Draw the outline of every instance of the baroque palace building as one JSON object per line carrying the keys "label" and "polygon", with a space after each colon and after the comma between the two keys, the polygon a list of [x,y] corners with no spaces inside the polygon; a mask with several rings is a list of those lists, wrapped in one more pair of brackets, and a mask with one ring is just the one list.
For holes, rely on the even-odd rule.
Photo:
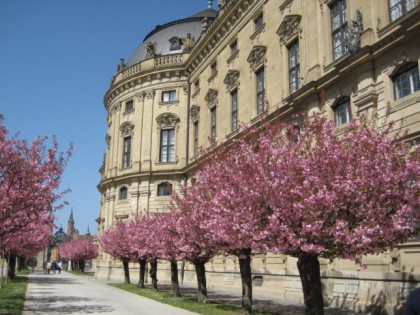
{"label": "baroque palace building", "polygon": [[[378,113],[378,128],[388,112],[389,119],[401,123],[408,131],[407,140],[420,141],[420,90],[419,69],[420,47],[420,0],[227,0],[218,2],[218,11],[209,8],[192,16],[158,26],[152,30],[127,62],[122,59],[104,99],[107,116],[106,152],[100,172],[102,177],[98,187],[100,192],[99,235],[117,219],[126,220],[133,215],[165,212],[171,195],[187,182],[196,165],[195,160],[200,153],[211,151],[212,147],[236,136],[239,122],[256,123],[263,113],[286,120],[296,113],[303,111],[320,113],[337,123],[337,132],[344,131],[349,120],[357,120],[363,114]],[[344,304],[352,308],[382,306],[391,312],[399,307],[410,290],[417,286],[420,279],[420,241],[416,239],[380,256],[363,256],[364,269],[346,260],[321,261],[326,299],[336,307]],[[287,256],[266,254],[253,256],[254,291],[302,301],[301,286],[295,259]],[[216,257],[207,266],[208,287],[241,286],[238,263],[235,257]],[[106,254],[101,254],[97,262],[96,276],[100,278],[123,278],[122,264]],[[160,262],[159,279],[169,279],[169,263]],[[194,284],[196,275],[187,263],[184,282]],[[138,265],[132,264],[132,273],[138,272]]]}

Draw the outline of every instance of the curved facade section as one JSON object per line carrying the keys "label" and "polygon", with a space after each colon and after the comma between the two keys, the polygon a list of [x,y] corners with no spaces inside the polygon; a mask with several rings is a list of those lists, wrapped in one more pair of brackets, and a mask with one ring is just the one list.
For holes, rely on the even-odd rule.
{"label": "curved facade section", "polygon": [[[377,127],[381,128],[386,115],[407,130],[406,139],[420,143],[420,102],[419,67],[420,5],[416,0],[404,11],[394,9],[402,1],[380,0],[323,0],[317,1],[293,0],[225,0],[219,2],[219,11],[210,18],[203,14],[182,20],[159,27],[151,32],[126,65],[122,62],[103,101],[108,112],[107,151],[101,168],[99,233],[117,219],[125,219],[136,213],[164,212],[171,194],[184,184],[195,167],[196,159],[200,154],[211,154],[212,148],[238,136],[238,123],[256,124],[263,115],[290,121],[297,112],[317,112],[336,122],[337,134],[344,133],[350,120],[359,120],[361,115],[378,116]],[[395,297],[404,295],[408,288],[405,277],[408,270],[413,281],[420,281],[420,236],[411,242],[398,246],[394,251],[362,258],[365,270],[347,260],[320,261],[327,299],[360,306],[372,296],[385,296],[384,308],[391,311],[399,302]],[[257,276],[255,292],[267,292],[298,301],[302,296],[295,258],[285,255],[255,254],[251,267]],[[241,287],[237,257],[215,257],[206,269],[210,275],[208,282],[213,288],[226,285]],[[115,261],[105,254],[99,259],[97,276],[118,278],[123,275]],[[196,39],[187,51],[181,42],[169,41],[175,37],[184,39],[189,32]],[[161,263],[159,277],[169,279],[169,264]],[[193,269],[187,263],[185,281],[195,281]],[[153,55],[146,59],[147,43],[156,44]]]}

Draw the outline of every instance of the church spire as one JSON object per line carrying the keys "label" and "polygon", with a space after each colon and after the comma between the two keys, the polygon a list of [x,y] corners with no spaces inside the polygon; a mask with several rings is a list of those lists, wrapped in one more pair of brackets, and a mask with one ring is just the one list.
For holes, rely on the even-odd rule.
{"label": "church spire", "polygon": [[71,211],[67,226],[67,235],[71,237],[73,237],[75,230],[75,223],[73,217],[73,209],[71,209]]}
{"label": "church spire", "polygon": [[73,214],[73,210],[71,207],[71,211],[70,216],[68,222],[74,223]]}
{"label": "church spire", "polygon": [[89,224],[88,226],[86,235],[91,235],[89,227]]}

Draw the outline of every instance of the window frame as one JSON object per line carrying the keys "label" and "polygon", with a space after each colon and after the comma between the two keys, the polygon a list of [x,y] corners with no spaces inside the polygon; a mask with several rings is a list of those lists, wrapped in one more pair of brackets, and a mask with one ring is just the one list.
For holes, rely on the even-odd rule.
{"label": "window frame", "polygon": [[170,183],[166,181],[167,182],[163,182],[157,185],[157,196],[162,197],[167,197],[172,195],[173,189],[173,185]]}
{"label": "window frame", "polygon": [[236,38],[229,46],[230,50],[230,52],[231,56],[237,53],[238,51],[238,42]]}
{"label": "window frame", "polygon": [[[332,50],[333,60],[337,60],[348,52],[348,48],[346,44],[348,37],[348,23],[347,0],[335,0],[330,6],[330,14],[331,30]],[[336,35],[340,35],[341,39],[341,44],[336,46],[335,37]],[[338,16],[339,18],[339,24],[334,30],[334,18]],[[339,11],[337,15],[333,16],[335,10]],[[338,48],[341,48],[339,53],[337,56],[336,52]]]}
{"label": "window frame", "polygon": [[[124,111],[126,112],[130,112],[134,110],[134,100],[129,100],[125,102],[125,106]],[[128,105],[131,104],[130,106]]]}
{"label": "window frame", "polygon": [[125,186],[124,186],[119,189],[118,199],[121,200],[127,200],[128,198],[128,188]]}
{"label": "window frame", "polygon": [[123,138],[123,155],[122,168],[127,168],[131,167],[131,154],[132,140],[132,136],[127,136]]}
{"label": "window frame", "polygon": [[[175,89],[173,90],[162,91],[161,100],[162,103],[174,102],[177,101],[177,93]],[[168,99],[166,101],[165,98],[166,94],[168,97]]]}
{"label": "window frame", "polygon": [[[333,109],[334,115],[334,119],[336,127],[340,127],[345,125],[352,121],[351,101],[348,96],[345,96],[341,98],[334,104]],[[345,116],[345,122],[343,119],[343,112]]]}
{"label": "window frame", "polygon": [[193,124],[193,144],[194,156],[198,156],[199,152],[199,125],[198,121],[195,121]]}
{"label": "window frame", "polygon": [[[265,71],[264,67],[260,67],[255,73],[256,81],[256,91],[257,111],[257,115],[260,115],[266,111],[265,100],[265,84],[266,86],[265,77]],[[260,90],[260,84],[262,81],[262,87]]]}
{"label": "window frame", "polygon": [[[399,70],[394,74],[392,78],[394,95],[394,100],[396,101],[401,99],[420,90],[420,84],[419,67],[417,62],[412,62],[406,64],[399,68]],[[405,83],[401,80],[404,79]],[[395,81],[399,80],[399,82]]]}
{"label": "window frame", "polygon": [[238,91],[239,90],[235,89],[230,92],[231,100],[231,123],[232,132],[233,132],[237,131],[238,127]]}
{"label": "window frame", "polygon": [[[297,91],[300,87],[300,52],[299,41],[300,40],[296,39],[287,47],[288,53],[288,60],[289,88],[289,93],[292,94]],[[293,64],[292,60],[296,60],[294,64]]]}
{"label": "window frame", "polygon": [[[412,7],[411,8],[407,8],[407,5],[406,0],[395,0],[396,2],[396,4],[394,4],[390,3],[394,0],[388,0],[389,10],[389,18],[391,22],[394,22],[395,21],[406,14],[413,9],[416,5],[416,4],[415,0],[408,0],[410,4]],[[393,19],[392,9],[396,7],[399,6],[401,7],[400,14],[394,18]]]}
{"label": "window frame", "polygon": [[210,108],[210,123],[211,121],[210,128],[210,138],[212,141],[216,141],[217,133],[217,108],[216,106],[212,106],[214,107]]}
{"label": "window frame", "polygon": [[[175,162],[175,128],[168,128],[164,129],[160,129],[160,143],[159,158],[159,162],[162,163],[168,163]],[[166,143],[165,144],[163,140],[166,133],[167,135],[166,139]],[[166,157],[164,160],[163,155],[165,153],[166,153]]]}
{"label": "window frame", "polygon": [[255,32],[256,31],[263,27],[264,23],[264,15],[262,11],[253,21],[254,21]]}

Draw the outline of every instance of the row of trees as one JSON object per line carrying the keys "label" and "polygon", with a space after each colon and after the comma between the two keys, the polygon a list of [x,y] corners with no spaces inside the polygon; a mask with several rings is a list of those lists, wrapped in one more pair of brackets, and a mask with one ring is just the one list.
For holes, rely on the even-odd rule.
{"label": "row of trees", "polygon": [[35,255],[46,247],[50,240],[54,217],[53,213],[63,206],[62,198],[67,191],[59,192],[58,189],[62,174],[71,154],[72,147],[66,152],[59,152],[57,140],[53,137],[49,143],[48,137],[37,137],[32,143],[18,138],[18,135],[9,136],[8,131],[4,124],[3,118],[0,114],[0,248],[3,258],[8,254],[9,262],[9,278],[14,278],[16,256],[31,257]]}
{"label": "row of trees", "polygon": [[98,256],[98,247],[93,242],[91,238],[85,238],[81,238],[72,240],[62,243],[59,247],[59,254],[61,258],[71,261],[71,269],[78,271],[85,272],[85,261],[93,259]]}
{"label": "row of trees", "polygon": [[165,259],[171,263],[173,289],[174,295],[179,295],[176,260],[186,259],[195,265],[200,302],[207,298],[205,271],[205,264],[215,255],[234,255],[238,257],[242,284],[242,306],[244,311],[252,313],[251,253],[282,253],[297,257],[307,314],[323,314],[323,298],[318,257],[358,260],[359,255],[376,254],[388,250],[412,236],[418,224],[420,163],[420,150],[402,141],[399,133],[391,136],[392,124],[380,130],[370,127],[366,121],[350,124],[344,134],[338,136],[332,123],[318,116],[300,118],[300,124],[275,122],[271,123],[264,121],[257,127],[244,127],[241,137],[221,146],[201,161],[201,167],[191,180],[191,184],[174,197],[168,214],[134,218],[127,222],[118,222],[98,239],[102,250],[123,261],[127,283],[129,282],[128,261],[139,261],[141,267],[139,286],[144,286],[144,265],[150,260],[153,285],[156,289],[156,259]]}

